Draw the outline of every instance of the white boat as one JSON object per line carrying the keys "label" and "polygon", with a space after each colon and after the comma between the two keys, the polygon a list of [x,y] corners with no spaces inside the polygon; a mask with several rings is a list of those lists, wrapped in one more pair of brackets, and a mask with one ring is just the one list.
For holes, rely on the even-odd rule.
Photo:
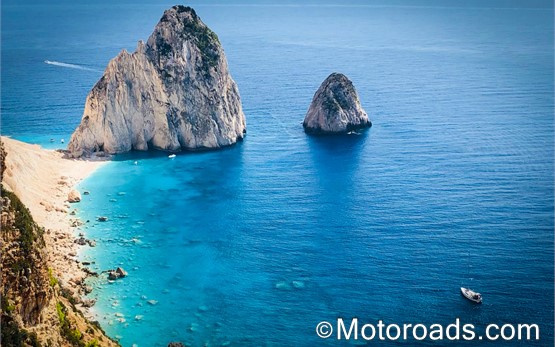
{"label": "white boat", "polygon": [[482,303],[482,295],[479,293],[467,288],[461,287],[461,292],[463,296],[469,300],[474,302],[477,303]]}
{"label": "white boat", "polygon": [[171,159],[172,159],[176,157],[176,155],[174,154],[172,154],[167,157]]}

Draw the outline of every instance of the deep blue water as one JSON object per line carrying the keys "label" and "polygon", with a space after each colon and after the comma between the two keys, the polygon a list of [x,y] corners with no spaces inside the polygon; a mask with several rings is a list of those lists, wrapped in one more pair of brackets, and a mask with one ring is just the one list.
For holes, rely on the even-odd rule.
{"label": "deep blue water", "polygon": [[[94,281],[95,313],[109,335],[120,338],[123,346],[162,346],[177,340],[197,345],[284,346],[343,345],[336,340],[319,340],[314,330],[318,321],[357,317],[364,322],[450,324],[458,317],[483,328],[487,323],[539,323],[542,340],[528,345],[553,346],[554,247],[553,124],[554,99],[553,6],[551,2],[440,2],[373,2],[318,6],[313,2],[283,4],[243,2],[232,4],[192,3],[203,20],[218,34],[226,52],[231,72],[240,89],[249,132],[243,143],[223,151],[178,155],[175,161],[156,153],[122,155],[80,185],[91,193],[79,206],[81,218],[91,220],[84,229],[86,236],[97,240],[98,247],[84,250],[81,258],[96,261],[92,269],[103,270],[123,265],[130,276],[110,285],[104,279]],[[170,2],[152,3],[99,1],[91,3],[59,2],[52,4],[7,1],[2,3],[2,134],[54,148],[78,126],[86,96],[109,60],[123,48],[133,51],[138,39],[146,39]],[[334,70],[350,76],[374,125],[364,135],[317,139],[304,135],[301,123],[316,88]],[[469,286],[483,293],[485,303],[476,307],[459,296],[459,286]],[[111,218],[107,223],[93,222],[101,214]],[[46,64],[44,60],[76,65],[72,67]],[[115,313],[123,314],[126,322],[119,322]]]}

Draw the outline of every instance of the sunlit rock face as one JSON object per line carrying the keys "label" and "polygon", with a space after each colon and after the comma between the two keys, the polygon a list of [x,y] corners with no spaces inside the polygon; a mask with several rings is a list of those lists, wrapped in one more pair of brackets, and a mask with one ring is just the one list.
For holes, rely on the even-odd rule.
{"label": "sunlit rock face", "polygon": [[329,134],[344,133],[370,127],[371,123],[366,112],[362,109],[358,95],[352,83],[345,75],[338,73],[333,73],[327,77],[316,92],[304,120],[303,125],[306,133],[313,134]]}
{"label": "sunlit rock face", "polygon": [[120,153],[135,150],[146,150],[153,149],[170,151],[212,149],[231,145],[242,139],[246,132],[246,124],[238,89],[229,72],[225,55],[217,36],[200,19],[191,7],[175,6],[165,12],[146,43],[139,42],[136,51],[131,54],[124,50],[116,57],[110,61],[103,75],[88,95],[81,123],[72,135],[68,148],[70,155],[74,157],[87,156],[95,152]]}

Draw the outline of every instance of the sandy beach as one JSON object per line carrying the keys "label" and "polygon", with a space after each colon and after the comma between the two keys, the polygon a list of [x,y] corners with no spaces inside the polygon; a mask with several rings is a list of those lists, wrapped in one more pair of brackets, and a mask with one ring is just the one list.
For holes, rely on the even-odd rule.
{"label": "sandy beach", "polygon": [[3,179],[4,188],[14,192],[29,209],[34,219],[39,226],[44,227],[46,231],[44,235],[48,257],[48,262],[54,274],[77,298],[84,287],[83,280],[88,274],[76,258],[80,246],[73,241],[79,236],[78,226],[80,221],[69,213],[79,207],[79,203],[71,203],[67,201],[68,195],[76,186],[80,182],[102,166],[107,164],[107,161],[93,161],[69,159],[65,159],[62,153],[8,138],[1,137],[7,153],[6,160],[6,167]]}

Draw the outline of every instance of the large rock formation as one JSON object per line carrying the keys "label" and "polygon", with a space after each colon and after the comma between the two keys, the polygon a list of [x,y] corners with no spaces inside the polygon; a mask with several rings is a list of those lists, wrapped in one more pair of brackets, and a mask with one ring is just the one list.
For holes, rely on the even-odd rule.
{"label": "large rock formation", "polygon": [[229,74],[226,58],[217,36],[200,19],[191,7],[175,6],[164,13],[146,44],[140,41],[135,52],[131,54],[124,50],[109,63],[103,75],[88,95],[81,123],[72,136],[68,148],[71,155],[77,157],[95,152],[119,153],[134,150],[157,149],[171,151],[205,149],[212,149],[230,145],[243,138],[246,131],[245,119],[237,86]]}
{"label": "large rock formation", "polygon": [[306,133],[313,134],[325,134],[344,133],[369,127],[372,126],[366,113],[361,106],[358,95],[352,83],[345,75],[338,73],[333,73],[325,79],[315,94],[309,109],[305,117],[303,124]]}

